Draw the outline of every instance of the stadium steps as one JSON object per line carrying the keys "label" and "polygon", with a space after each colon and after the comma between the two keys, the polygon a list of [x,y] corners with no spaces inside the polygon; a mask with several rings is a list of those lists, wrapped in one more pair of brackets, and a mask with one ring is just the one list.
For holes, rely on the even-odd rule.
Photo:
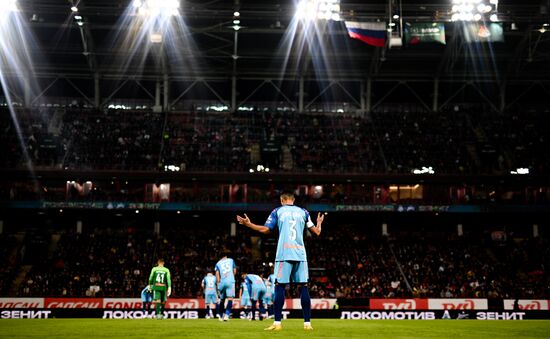
{"label": "stadium steps", "polygon": [[52,234],[50,242],[48,249],[48,258],[51,258],[55,252],[57,248],[58,243],[61,237],[61,235],[59,234]]}
{"label": "stadium steps", "polygon": [[290,149],[288,145],[283,145],[282,148],[282,168],[285,170],[292,170],[294,166],[293,161],[292,154]]}
{"label": "stadium steps", "polygon": [[48,133],[56,136],[60,136],[63,124],[63,118],[65,111],[66,110],[60,109],[56,109],[48,124]]}
{"label": "stadium steps", "polygon": [[261,159],[260,146],[258,143],[256,143],[251,146],[250,157],[250,163],[254,165],[257,164],[261,163]]}
{"label": "stadium steps", "polygon": [[9,291],[9,295],[16,295],[20,288],[20,286],[23,282],[27,275],[30,271],[32,269],[32,265],[22,265],[16,275],[13,283]]}
{"label": "stadium steps", "polygon": [[481,160],[477,151],[477,148],[475,144],[469,143],[467,145],[466,143],[466,148],[470,157],[474,162],[476,166],[476,167],[480,168],[481,166]]}

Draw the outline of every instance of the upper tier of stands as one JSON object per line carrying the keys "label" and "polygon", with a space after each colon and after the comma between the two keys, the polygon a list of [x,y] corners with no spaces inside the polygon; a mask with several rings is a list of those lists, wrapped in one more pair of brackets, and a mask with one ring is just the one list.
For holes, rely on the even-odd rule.
{"label": "upper tier of stands", "polygon": [[409,173],[416,168],[432,166],[437,174],[507,174],[518,168],[529,168],[532,173],[545,173],[550,164],[550,150],[546,145],[550,131],[544,110],[501,114],[470,110],[437,112],[391,111],[376,111],[364,117],[341,114],[307,114],[260,112],[216,113],[160,113],[114,110],[106,112],[84,111],[78,109],[29,111],[18,110],[16,114],[20,130],[19,134],[7,109],[0,111],[0,141],[2,148],[0,155],[0,168],[25,168],[27,156],[35,168],[98,170],[142,170],[155,171],[173,164],[186,171],[246,172],[260,164],[276,172],[303,173]]}

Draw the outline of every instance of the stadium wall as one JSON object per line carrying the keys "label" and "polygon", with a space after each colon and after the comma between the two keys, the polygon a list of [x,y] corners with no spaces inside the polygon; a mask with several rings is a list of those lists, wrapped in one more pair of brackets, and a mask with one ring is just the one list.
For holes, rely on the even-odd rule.
{"label": "stadium wall", "polygon": [[[349,309],[390,310],[429,310],[433,311],[448,310],[487,310],[544,311],[550,311],[550,300],[534,299],[519,299],[515,308],[515,299],[505,299],[491,300],[479,298],[465,299],[444,299],[434,298],[428,299],[414,298],[409,299],[371,299],[361,307],[357,306]],[[138,298],[0,298],[0,309],[116,309],[129,310],[142,309],[142,301]],[[168,302],[167,309],[179,310],[186,309],[201,309],[205,308],[204,298],[171,298]],[[337,299],[312,299],[312,310],[334,310],[339,308]],[[286,299],[284,310],[301,310],[300,299]],[[236,299],[233,304],[235,309],[241,309],[240,300]]]}

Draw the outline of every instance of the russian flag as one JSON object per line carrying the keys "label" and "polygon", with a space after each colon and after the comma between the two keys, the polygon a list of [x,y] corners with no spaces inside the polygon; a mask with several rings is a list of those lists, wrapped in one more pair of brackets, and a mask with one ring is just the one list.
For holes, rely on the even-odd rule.
{"label": "russian flag", "polygon": [[351,38],[358,39],[370,45],[378,47],[384,47],[386,43],[387,33],[386,26],[386,22],[360,22],[346,21],[345,24],[347,28],[348,33]]}

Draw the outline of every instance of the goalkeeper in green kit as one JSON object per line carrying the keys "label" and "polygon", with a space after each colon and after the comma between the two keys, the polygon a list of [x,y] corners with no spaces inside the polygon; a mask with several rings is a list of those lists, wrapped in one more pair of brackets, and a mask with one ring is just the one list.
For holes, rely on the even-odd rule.
{"label": "goalkeeper in green kit", "polygon": [[163,319],[165,306],[167,299],[171,294],[171,280],[170,271],[164,265],[164,260],[159,258],[157,262],[158,265],[152,268],[151,273],[149,277],[149,288],[153,293],[153,302],[156,306],[156,319]]}

